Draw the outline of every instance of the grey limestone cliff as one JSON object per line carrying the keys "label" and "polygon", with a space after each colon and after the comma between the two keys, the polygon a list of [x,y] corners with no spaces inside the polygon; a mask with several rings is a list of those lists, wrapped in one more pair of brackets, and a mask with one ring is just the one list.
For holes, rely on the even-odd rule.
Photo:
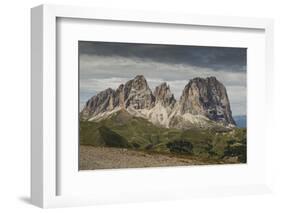
{"label": "grey limestone cliff", "polygon": [[[153,94],[144,76],[138,75],[133,79],[121,85],[115,90],[109,88],[101,92],[89,99],[81,112],[81,118],[86,120],[110,111],[122,109],[148,119],[153,123],[160,124],[165,124],[166,128],[177,120],[177,125],[172,127],[180,128],[187,125],[178,125],[178,121],[183,122],[188,122],[192,124],[194,122],[193,115],[198,121],[198,116],[202,116],[212,122],[216,122],[226,126],[231,125],[235,126],[235,122],[233,118],[226,89],[223,84],[214,77],[202,78],[195,78],[189,81],[185,87],[179,100],[177,102],[169,87],[165,82],[156,87]],[[185,115],[187,119],[190,117],[190,121],[178,118]]]}

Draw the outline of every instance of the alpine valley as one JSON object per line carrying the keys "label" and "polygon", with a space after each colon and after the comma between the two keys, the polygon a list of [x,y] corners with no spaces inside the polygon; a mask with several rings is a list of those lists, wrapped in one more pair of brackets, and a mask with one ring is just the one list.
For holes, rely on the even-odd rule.
{"label": "alpine valley", "polygon": [[[231,108],[227,93],[225,86],[214,77],[202,78],[195,78],[189,81],[183,89],[180,99],[176,100],[168,84],[164,82],[158,86],[152,92],[144,76],[138,75],[133,79],[126,82],[115,89],[108,88],[89,99],[80,113],[80,145],[88,145],[94,147],[105,147],[116,148],[158,155],[158,154],[189,159],[194,159],[193,164],[246,163],[246,128],[238,128],[232,116]],[[128,167],[136,167],[132,165]]]}

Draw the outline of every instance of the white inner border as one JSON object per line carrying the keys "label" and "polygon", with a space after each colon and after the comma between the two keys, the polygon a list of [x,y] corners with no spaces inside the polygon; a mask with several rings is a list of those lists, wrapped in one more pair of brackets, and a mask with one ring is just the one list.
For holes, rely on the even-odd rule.
{"label": "white inner border", "polygon": [[[124,200],[148,200],[158,198],[170,197],[187,192],[200,192],[200,189],[205,190],[226,187],[252,186],[264,184],[266,176],[265,168],[266,164],[264,160],[266,143],[264,127],[266,105],[265,82],[266,75],[265,68],[265,30],[197,26],[185,25],[170,25],[143,23],[73,19],[58,18],[57,23],[57,102],[57,114],[58,118],[57,129],[58,148],[57,171],[57,194],[65,196],[81,196],[89,195],[95,200],[113,202]],[[247,47],[247,92],[248,154],[247,165],[239,165],[200,166],[136,169],[82,171],[78,172],[78,44],[78,40],[95,41],[106,41],[161,44],[176,44],[208,46],[241,47]]]}

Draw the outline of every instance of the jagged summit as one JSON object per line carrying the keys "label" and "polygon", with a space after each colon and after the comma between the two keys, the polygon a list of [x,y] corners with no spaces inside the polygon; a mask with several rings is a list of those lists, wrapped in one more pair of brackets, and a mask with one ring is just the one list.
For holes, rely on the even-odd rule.
{"label": "jagged summit", "polygon": [[219,121],[227,124],[231,124],[235,125],[235,121],[232,117],[232,113],[230,107],[229,99],[228,98],[226,89],[223,84],[218,81],[215,77],[209,77],[205,79],[203,78],[194,78],[186,85],[180,98],[181,113],[188,113],[206,116],[211,120],[215,121]]}
{"label": "jagged summit", "polygon": [[82,118],[86,118],[90,116],[95,116],[99,114],[100,113],[111,110],[114,106],[114,98],[116,93],[113,89],[109,88],[103,91],[102,91],[88,100],[81,114],[82,114]]}
{"label": "jagged summit", "polygon": [[166,107],[169,106],[173,107],[176,102],[176,101],[173,94],[171,93],[169,85],[165,82],[155,88],[154,93],[155,100],[157,104],[158,102],[162,104]]}
{"label": "jagged summit", "polygon": [[125,108],[142,109],[148,108],[152,108],[154,104],[155,99],[148,85],[146,80],[143,75],[139,75],[134,78],[135,79],[130,80],[125,84],[124,89],[124,94]]}
{"label": "jagged summit", "polygon": [[146,82],[146,80],[144,76],[142,75],[138,75],[134,77],[136,78],[133,79],[133,81]]}
{"label": "jagged summit", "polygon": [[143,75],[138,75],[133,79],[128,81],[125,85],[126,86],[128,86],[135,89],[136,90],[140,90],[149,89],[149,87],[146,80]]}
{"label": "jagged summit", "polygon": [[89,99],[81,112],[81,118],[85,120],[99,120],[107,117],[113,112],[120,110],[125,110],[133,116],[142,117],[157,125],[168,127],[181,128],[202,127],[202,128],[209,127],[213,125],[234,126],[235,124],[232,115],[226,89],[223,84],[214,77],[202,78],[195,78],[189,81],[185,87],[179,100],[177,101],[171,91],[169,85],[165,82],[156,87],[153,93],[149,87],[148,83],[143,75],[137,75],[134,79],[130,80],[124,84],[122,84],[115,90],[109,88],[101,92]]}

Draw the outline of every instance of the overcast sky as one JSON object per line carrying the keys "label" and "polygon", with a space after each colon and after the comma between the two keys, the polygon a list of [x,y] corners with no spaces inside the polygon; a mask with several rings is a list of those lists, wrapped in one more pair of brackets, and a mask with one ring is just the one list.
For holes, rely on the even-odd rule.
{"label": "overcast sky", "polygon": [[155,87],[163,82],[167,82],[170,86],[171,91],[175,96],[178,100],[183,89],[190,79],[197,77],[204,77],[215,76],[218,80],[224,84],[227,90],[233,115],[246,115],[246,48],[240,48],[205,47],[193,46],[167,45],[117,43],[107,42],[93,42],[79,41],[80,102],[80,106],[83,106],[88,99],[99,92],[108,88],[116,89],[120,85],[140,74],[144,75],[152,91]]}

